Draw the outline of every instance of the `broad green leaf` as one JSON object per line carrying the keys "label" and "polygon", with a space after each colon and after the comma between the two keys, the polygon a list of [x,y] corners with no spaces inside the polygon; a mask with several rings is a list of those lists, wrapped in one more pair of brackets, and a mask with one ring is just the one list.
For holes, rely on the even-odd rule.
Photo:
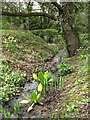
{"label": "broad green leaf", "polygon": [[52,77],[49,81],[50,82],[54,81],[53,80]]}
{"label": "broad green leaf", "polygon": [[34,90],[34,91],[36,94],[37,96],[37,90]]}
{"label": "broad green leaf", "polygon": [[45,79],[48,81],[50,78],[51,80],[51,72],[50,71],[46,71],[44,74]]}
{"label": "broad green leaf", "polygon": [[43,84],[45,79],[42,72],[41,71],[38,75],[39,78],[41,83]]}
{"label": "broad green leaf", "polygon": [[35,81],[39,84],[41,81],[39,79],[35,79]]}
{"label": "broad green leaf", "polygon": [[31,94],[31,100],[35,103],[37,99],[37,95],[35,91]]}
{"label": "broad green leaf", "polygon": [[44,75],[44,71],[43,70],[39,71]]}

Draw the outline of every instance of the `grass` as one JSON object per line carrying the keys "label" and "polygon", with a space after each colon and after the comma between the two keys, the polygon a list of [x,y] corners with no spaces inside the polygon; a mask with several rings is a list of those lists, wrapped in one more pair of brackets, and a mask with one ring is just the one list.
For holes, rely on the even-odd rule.
{"label": "grass", "polygon": [[[60,94],[60,101],[58,100],[57,103],[58,101],[60,105],[59,107],[58,104],[55,108],[55,109],[58,108],[59,110],[59,114],[61,117],[62,118],[87,118],[88,114],[87,116],[87,110],[89,110],[84,108],[83,103],[86,107],[88,104],[88,90],[89,92],[88,83],[88,60],[87,62],[88,55],[87,48],[81,48],[76,56],[75,56],[71,58],[66,58],[64,59],[68,65],[72,66],[73,70],[73,72],[65,76],[64,77],[64,88],[63,86],[64,90],[58,93]],[[86,54],[86,56],[84,58],[80,57],[80,55],[84,55],[85,52]],[[58,114],[53,118],[58,118]],[[85,109],[85,112],[83,114],[83,110]],[[62,102],[59,102],[62,101],[63,101],[63,105],[62,103],[61,105]]]}
{"label": "grass", "polygon": [[[28,70],[27,69],[23,69],[28,72],[29,71],[30,74],[32,70],[36,67],[37,67],[37,71],[39,70],[39,66],[43,66],[44,63],[48,61],[57,53],[58,49],[57,46],[54,50],[53,47],[55,45],[51,44],[51,45],[47,43],[42,39],[39,37],[34,35],[29,31],[22,31],[16,30],[18,31],[12,30],[14,31],[3,31],[2,34],[2,42],[9,38],[9,36],[14,38],[16,40],[16,44],[13,48],[13,44],[10,48],[11,43],[10,45],[9,43],[9,50],[7,44],[2,44],[3,48],[3,52],[2,52],[4,60],[6,61],[7,60],[9,61],[9,65],[12,64],[14,65],[11,65],[12,67],[17,65],[18,63],[18,68],[22,69],[21,70],[26,66],[28,67],[29,66]],[[41,64],[42,62],[43,64]],[[33,63],[35,64],[32,64]]]}
{"label": "grass", "polygon": [[[53,49],[52,45],[49,44],[49,45],[42,39],[39,37],[34,35],[29,31],[22,31],[16,30],[18,31],[12,30],[2,30],[2,54],[3,56],[2,61],[2,65],[0,65],[2,73],[1,72],[0,77],[2,80],[1,85],[0,83],[1,88],[2,96],[0,99],[3,99],[3,103],[7,102],[11,99],[15,97],[17,95],[19,95],[21,84],[21,83],[23,84],[27,81],[29,80],[30,82],[30,74],[32,77],[32,73],[38,71],[40,66],[43,67],[46,61],[50,60],[56,54],[57,48],[55,49]],[[14,45],[12,42],[14,40],[16,41]],[[11,44],[9,44],[10,41]],[[27,77],[26,75],[27,73]],[[46,68],[47,70],[47,67]],[[48,87],[47,88],[48,90]]]}
{"label": "grass", "polygon": [[[62,84],[63,88],[58,89],[57,92],[55,91],[53,81],[51,81],[50,86],[53,90],[53,94],[50,94],[45,100],[45,107],[47,107],[47,112],[46,115],[50,117],[50,114],[48,115],[47,114],[51,112],[52,113],[52,118],[55,119],[60,118],[58,117],[65,118],[83,118],[83,117],[87,118],[87,109],[84,108],[87,107],[88,101],[88,50],[87,46],[85,47],[81,47],[78,51],[77,55],[71,58],[63,58],[63,62],[64,60],[66,65],[67,64],[73,68],[73,72],[69,74],[67,74],[62,80],[60,76],[61,83],[60,81],[59,83],[61,87]],[[4,95],[3,94],[4,97],[2,98],[6,98],[6,101],[8,101],[8,92],[10,95],[10,92],[14,93],[12,90],[13,86],[19,83],[19,86],[16,87],[18,87],[20,86],[20,82],[22,82],[22,80],[25,82],[24,76],[23,75],[23,79],[21,74],[23,73],[19,74],[20,68],[23,72],[22,68],[23,68],[25,73],[29,73],[30,74],[33,72],[35,72],[36,67],[39,69],[36,65],[39,63],[41,64],[43,61],[43,65],[47,59],[51,59],[56,53],[56,50],[49,46],[48,45],[47,43],[40,38],[34,35],[29,31],[8,31],[10,32],[5,31],[4,33],[3,31],[3,37],[6,38],[7,38],[7,34],[10,36],[14,36],[14,37],[16,40],[16,46],[13,51],[8,51],[8,50],[5,44],[3,44],[3,57],[4,55],[3,61],[4,65],[3,70],[3,74],[1,79],[3,80],[2,84],[2,88]],[[53,100],[55,104],[51,105],[51,101],[48,100],[51,98],[49,97],[53,97]],[[25,67],[23,65],[28,66],[31,68],[26,67],[26,70]],[[19,88],[15,89],[15,94],[18,89]],[[55,89],[56,87],[56,79],[55,81]],[[20,76],[19,81],[18,79],[18,75]],[[10,87],[7,86],[11,83]],[[9,67],[13,69],[14,70],[9,69]],[[9,76],[6,74],[7,72],[9,75]],[[35,63],[33,66],[32,63]],[[49,104],[46,103],[49,101],[49,103]],[[28,57],[30,61],[28,61]],[[53,115],[53,112],[54,113],[56,114]],[[50,109],[48,109],[49,106]],[[28,50],[28,55],[27,53]],[[39,58],[41,57],[42,59]],[[85,106],[82,105],[84,104]],[[84,110],[85,112],[82,111]],[[63,85],[64,83],[64,87]]]}

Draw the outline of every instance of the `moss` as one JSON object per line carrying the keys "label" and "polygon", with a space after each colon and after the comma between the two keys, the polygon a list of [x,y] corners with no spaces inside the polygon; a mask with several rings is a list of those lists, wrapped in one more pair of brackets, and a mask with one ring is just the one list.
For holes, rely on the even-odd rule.
{"label": "moss", "polygon": [[53,40],[56,36],[57,38],[58,32],[58,31],[54,29],[38,29],[40,30],[35,30],[31,31],[32,33],[38,36],[39,36],[45,40],[46,42],[53,43]]}

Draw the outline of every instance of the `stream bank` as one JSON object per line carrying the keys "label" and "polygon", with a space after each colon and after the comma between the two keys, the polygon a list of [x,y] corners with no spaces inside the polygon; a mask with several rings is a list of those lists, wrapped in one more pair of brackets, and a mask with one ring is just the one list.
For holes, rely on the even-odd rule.
{"label": "stream bank", "polygon": [[[43,119],[46,118],[58,119],[59,118],[76,118],[87,119],[89,118],[88,109],[89,108],[88,103],[89,102],[88,97],[88,89],[89,91],[88,80],[89,76],[88,69],[88,64],[87,57],[89,57],[85,55],[83,59],[80,55],[80,54],[77,55],[71,58],[65,58],[65,63],[72,67],[73,67],[73,72],[64,76],[64,86],[60,89],[61,88],[53,89],[54,90],[50,93],[51,92],[47,92],[46,96],[41,95],[40,100],[43,104],[43,106],[37,104],[34,108],[29,114],[27,111],[27,110],[30,105],[31,104],[25,105],[20,105],[19,107],[20,109],[19,118],[30,118],[34,119],[35,118],[37,119],[38,117]],[[21,94],[16,100],[16,98],[8,103],[8,104],[4,106],[4,108],[7,107],[11,113],[11,117],[13,118],[15,117],[15,113],[13,109],[14,104],[18,101],[24,99],[22,95]],[[30,97],[30,93],[30,89],[27,89],[28,84],[27,82],[24,90],[23,88],[23,92],[28,96],[26,97]],[[35,87],[36,89],[37,87],[37,86],[34,81]],[[31,87],[32,85],[34,83],[30,83]],[[55,61],[57,61],[56,58]],[[33,90],[33,89],[31,90],[32,92]],[[21,95],[21,98],[18,98],[20,97]]]}
{"label": "stream bank", "polygon": [[[44,99],[43,94],[40,98],[40,100],[43,104],[44,102],[44,106],[39,105],[35,105],[34,110],[29,113],[28,114],[27,110],[30,105],[31,104],[25,105],[21,105],[19,106],[20,110],[19,116],[25,118],[38,118],[39,116],[39,115],[43,117],[44,119],[46,115],[47,118],[46,114],[47,108],[45,106],[46,103],[44,101],[45,97]],[[61,64],[61,60],[64,55],[65,57],[65,51],[63,50],[59,50],[58,52],[53,59],[51,63],[51,66],[55,66],[50,69],[52,72],[52,78],[54,75],[57,76],[57,72],[56,69],[57,71],[57,66]],[[24,95],[28,98],[30,98],[30,96],[33,91],[33,90],[37,89],[37,82],[36,84],[35,80],[33,80],[31,81],[26,83],[24,86],[23,90],[21,92],[25,94]],[[9,110],[11,114],[11,118],[15,118],[15,115],[14,108],[13,108],[15,103],[18,101],[19,102],[24,99],[24,98],[20,92],[20,95],[21,96],[14,98],[15,99],[9,101],[4,107],[4,108]],[[43,110],[43,115],[42,113]],[[53,105],[53,102],[52,103]]]}

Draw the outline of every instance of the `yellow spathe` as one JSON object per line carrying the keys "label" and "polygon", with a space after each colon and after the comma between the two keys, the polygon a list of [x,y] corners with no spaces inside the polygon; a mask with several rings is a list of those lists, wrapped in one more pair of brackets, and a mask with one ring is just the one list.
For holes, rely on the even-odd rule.
{"label": "yellow spathe", "polygon": [[36,74],[34,72],[33,77],[34,79],[38,79]]}
{"label": "yellow spathe", "polygon": [[29,100],[23,100],[19,103],[22,104],[28,104],[29,102]]}
{"label": "yellow spathe", "polygon": [[38,91],[41,92],[42,92],[42,84],[40,83],[38,87]]}

